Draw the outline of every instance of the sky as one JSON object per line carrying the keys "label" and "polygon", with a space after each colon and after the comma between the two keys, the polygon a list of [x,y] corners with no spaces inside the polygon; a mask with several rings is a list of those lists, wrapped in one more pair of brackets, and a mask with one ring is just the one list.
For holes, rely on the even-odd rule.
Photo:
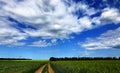
{"label": "sky", "polygon": [[0,0],[0,57],[5,58],[21,58],[42,59],[48,59],[51,57],[116,57],[120,56],[120,1],[118,0],[8,0]]}

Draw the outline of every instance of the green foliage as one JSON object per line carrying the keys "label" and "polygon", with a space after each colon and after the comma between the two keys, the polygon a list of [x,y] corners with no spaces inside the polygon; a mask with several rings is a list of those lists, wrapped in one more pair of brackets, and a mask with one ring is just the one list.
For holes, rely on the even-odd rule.
{"label": "green foliage", "polygon": [[42,72],[43,73],[48,73],[48,66],[46,65]]}
{"label": "green foliage", "polygon": [[53,68],[55,71],[55,73],[120,73],[120,60],[88,60],[86,61],[55,61],[51,62],[51,64]]}
{"label": "green foliage", "polygon": [[46,61],[36,61],[24,60],[20,61],[22,60],[16,60],[18,61],[14,60],[13,61],[7,60],[3,60],[5,61],[0,61],[0,73],[34,73],[35,71],[36,70],[41,66],[46,63],[48,62]]}

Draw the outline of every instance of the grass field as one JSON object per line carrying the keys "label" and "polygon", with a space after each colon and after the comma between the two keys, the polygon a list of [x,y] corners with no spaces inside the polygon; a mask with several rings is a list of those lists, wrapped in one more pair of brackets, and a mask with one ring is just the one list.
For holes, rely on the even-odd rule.
{"label": "grass field", "polygon": [[5,61],[1,60],[0,63],[0,73],[34,73],[39,67],[48,62],[49,61],[36,61],[24,60],[20,61],[20,60],[15,61],[17,60],[10,61],[12,60],[3,60]]}
{"label": "grass field", "polygon": [[55,72],[56,73],[120,73],[120,60],[90,60],[84,61],[85,60],[81,61],[55,61],[51,62],[51,64]]}
{"label": "grass field", "polygon": [[[79,61],[52,61],[50,62],[53,69],[55,73],[120,73],[120,60],[81,60]],[[46,64],[49,64],[48,63],[48,61],[43,61],[27,60],[12,60],[14,61],[8,60],[1,60],[0,63],[0,73],[35,73],[36,70]],[[44,73],[48,72],[48,68],[47,65],[46,66],[43,71],[42,73]]]}

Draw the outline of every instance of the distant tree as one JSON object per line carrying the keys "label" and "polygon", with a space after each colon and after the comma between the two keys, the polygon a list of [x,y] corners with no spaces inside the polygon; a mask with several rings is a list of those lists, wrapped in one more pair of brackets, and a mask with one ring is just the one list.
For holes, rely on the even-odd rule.
{"label": "distant tree", "polygon": [[0,60],[31,60],[33,59],[21,58],[0,58]]}
{"label": "distant tree", "polygon": [[58,58],[52,57],[48,60],[52,61],[65,60],[120,60],[120,57],[116,58],[117,57],[70,57]]}

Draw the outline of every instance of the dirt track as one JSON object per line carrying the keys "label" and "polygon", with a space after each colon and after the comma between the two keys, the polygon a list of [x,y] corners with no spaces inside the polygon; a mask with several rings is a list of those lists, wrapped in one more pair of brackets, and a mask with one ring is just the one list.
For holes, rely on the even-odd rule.
{"label": "dirt track", "polygon": [[51,73],[55,73],[50,64],[49,62],[48,64],[48,72]]}
{"label": "dirt track", "polygon": [[46,64],[41,67],[36,71],[34,72],[37,73],[42,73],[43,69],[45,68]]}
{"label": "dirt track", "polygon": [[45,67],[48,66],[48,73],[55,73],[50,64],[49,62],[48,64],[46,64],[41,67],[36,71],[34,72],[37,73],[42,73]]}

